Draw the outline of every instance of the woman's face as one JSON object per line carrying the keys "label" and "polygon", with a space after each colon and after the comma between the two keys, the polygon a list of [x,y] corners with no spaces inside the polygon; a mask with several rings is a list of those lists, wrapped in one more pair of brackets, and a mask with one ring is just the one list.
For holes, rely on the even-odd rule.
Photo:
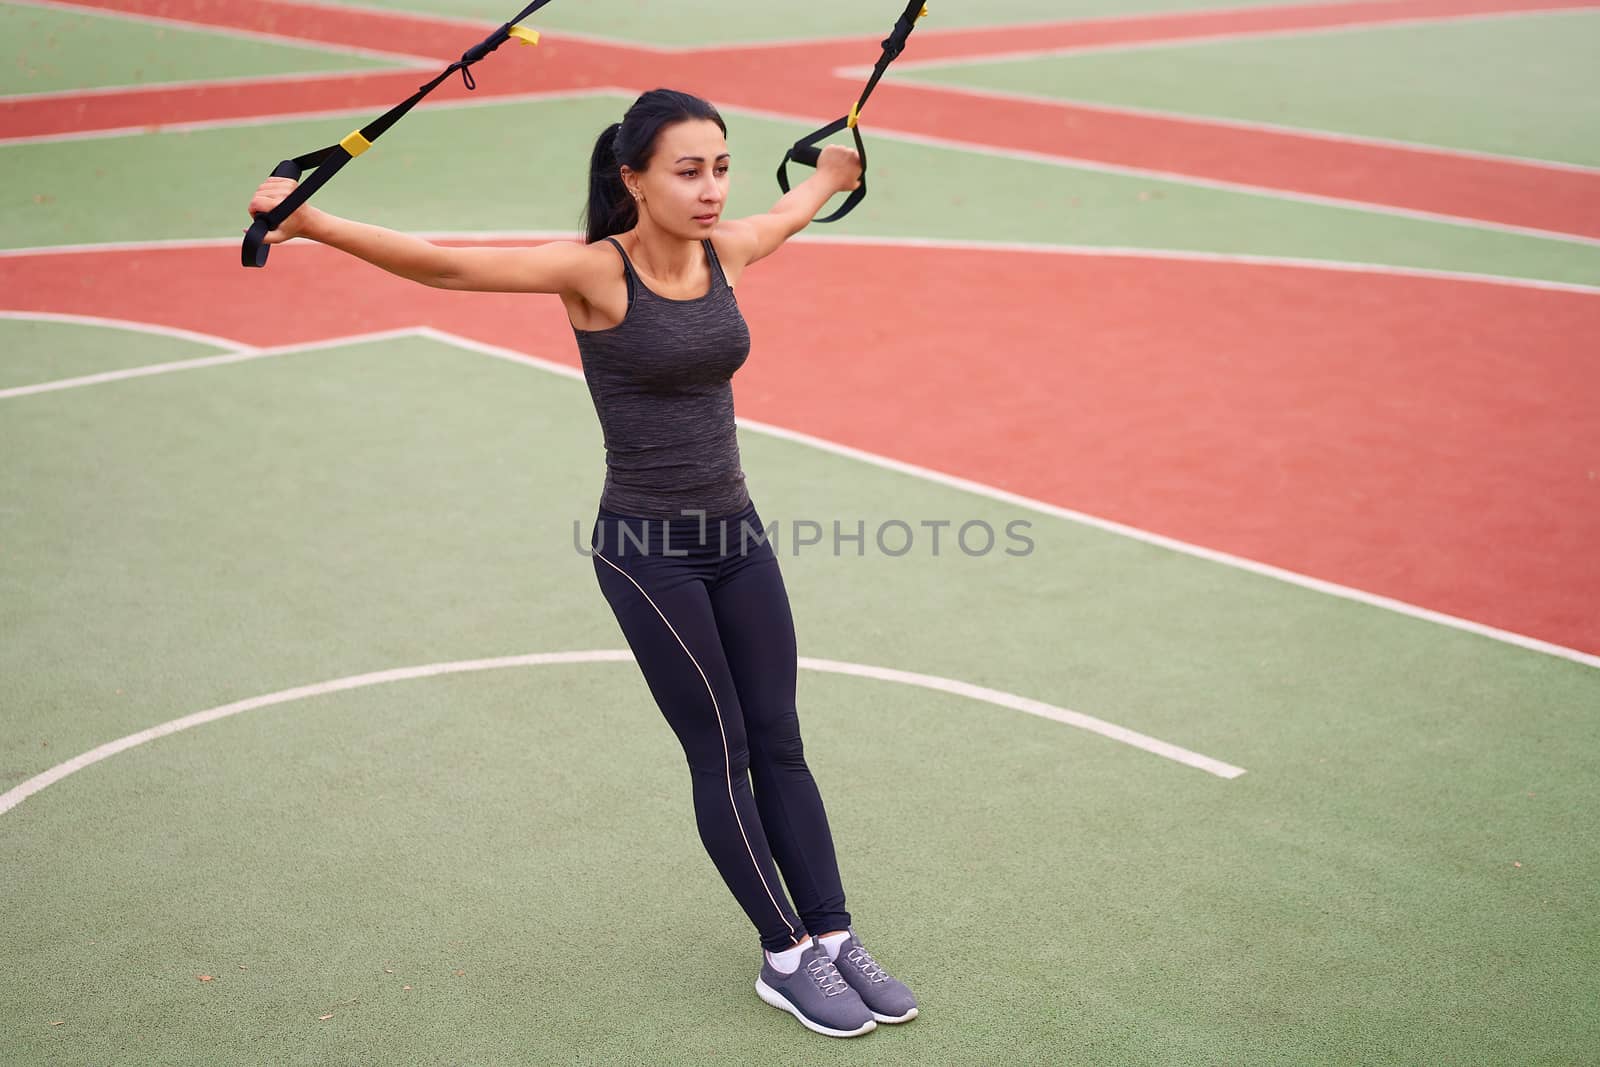
{"label": "woman's face", "polygon": [[696,241],[710,235],[722,213],[729,185],[729,155],[724,134],[712,120],[686,120],[663,128],[657,136],[654,152],[643,173],[624,168],[624,180],[631,193],[638,193],[641,219],[647,215],[657,227],[673,235]]}

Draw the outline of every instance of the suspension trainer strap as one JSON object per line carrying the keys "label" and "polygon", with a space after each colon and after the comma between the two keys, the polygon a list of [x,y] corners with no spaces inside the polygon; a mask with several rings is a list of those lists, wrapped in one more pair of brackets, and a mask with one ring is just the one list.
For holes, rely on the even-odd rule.
{"label": "suspension trainer strap", "polygon": [[868,98],[889,66],[901,53],[917,21],[928,13],[923,0],[910,0],[888,37],[881,42],[882,52],[865,87],[848,114],[822,127],[796,142],[786,153],[778,168],[777,181],[785,194],[791,189],[786,168],[791,161],[801,165],[814,167],[818,164],[821,153],[820,142],[846,128],[852,133],[862,166],[862,173],[859,185],[839,208],[828,217],[813,220],[820,223],[833,222],[847,215],[866,195],[867,154],[859,130],[858,118]]}
{"label": "suspension trainer strap", "polygon": [[370,148],[375,141],[436,87],[459,69],[468,92],[477,87],[469,68],[513,37],[526,45],[537,45],[539,38],[538,32],[515,24],[531,15],[552,0],[534,0],[523,11],[466,52],[441,73],[421,87],[413,95],[372,122],[347,136],[338,143],[279,163],[271,172],[273,177],[285,177],[298,180],[307,169],[315,171],[269,212],[257,214],[243,241],[240,258],[244,267],[265,267],[270,247],[265,242],[266,235],[278,227],[349,162]]}

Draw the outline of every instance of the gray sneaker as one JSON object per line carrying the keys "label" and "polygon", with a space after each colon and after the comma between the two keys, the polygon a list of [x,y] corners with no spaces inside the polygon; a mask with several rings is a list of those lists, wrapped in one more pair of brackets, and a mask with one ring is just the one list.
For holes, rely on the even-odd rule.
{"label": "gray sneaker", "polygon": [[853,1037],[868,1033],[877,1026],[873,1013],[835,967],[820,944],[814,940],[802,954],[798,966],[793,973],[785,975],[773,968],[765,953],[760,973],[755,986],[759,997],[769,1005],[791,1013],[807,1028],[818,1033],[835,1037]]}
{"label": "gray sneaker", "polygon": [[910,1020],[918,1014],[916,999],[907,986],[887,973],[868,952],[857,938],[852,929],[840,946],[838,954],[834,962],[839,972],[859,995],[877,1022],[902,1023]]}

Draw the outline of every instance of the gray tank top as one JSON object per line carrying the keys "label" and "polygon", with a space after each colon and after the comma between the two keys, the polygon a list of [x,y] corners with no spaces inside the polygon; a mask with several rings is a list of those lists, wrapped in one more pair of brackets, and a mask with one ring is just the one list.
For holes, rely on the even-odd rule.
{"label": "gray tank top", "polygon": [[596,331],[574,329],[582,367],[603,433],[606,452],[606,475],[600,507],[621,515],[659,519],[680,517],[684,511],[702,511],[710,518],[739,514],[749,502],[738,449],[731,379],[749,355],[750,335],[710,240],[702,240],[711,274],[710,292],[699,298],[678,301],[655,294],[639,279],[619,242],[607,237],[622,257],[628,291],[627,311],[618,326]]}

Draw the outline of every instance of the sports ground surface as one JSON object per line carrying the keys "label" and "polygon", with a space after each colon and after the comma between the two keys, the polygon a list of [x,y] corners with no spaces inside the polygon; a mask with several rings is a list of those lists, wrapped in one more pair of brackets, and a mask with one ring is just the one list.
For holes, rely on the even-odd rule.
{"label": "sports ground surface", "polygon": [[[860,935],[920,995],[920,1019],[833,1043],[756,1000],[754,937],[699,846],[682,761],[581,555],[602,479],[602,444],[558,300],[426,290],[304,241],[276,247],[264,272],[237,266],[248,195],[277,161],[332,142],[401,99],[513,11],[484,0],[315,5],[266,0],[0,2],[0,944],[0,1063],[1208,1063],[1580,1064],[1600,1061],[1600,851],[1600,369],[1600,6],[1556,0],[1409,0],[1215,9],[1176,0],[936,2],[863,114],[871,193],[846,221],[812,230],[739,282],[755,348],[734,383],[751,495],[777,534],[803,655],[799,707]],[[506,47],[476,68],[476,93],[451,80],[317,196],[325,210],[448,240],[528,243],[574,232],[593,138],[639,91],[666,84],[711,98],[729,120],[736,216],[769,207],[784,145],[847,110],[900,5],[556,0],[537,19],[539,48]],[[1008,556],[1008,523],[1025,523],[1032,550]]]}

